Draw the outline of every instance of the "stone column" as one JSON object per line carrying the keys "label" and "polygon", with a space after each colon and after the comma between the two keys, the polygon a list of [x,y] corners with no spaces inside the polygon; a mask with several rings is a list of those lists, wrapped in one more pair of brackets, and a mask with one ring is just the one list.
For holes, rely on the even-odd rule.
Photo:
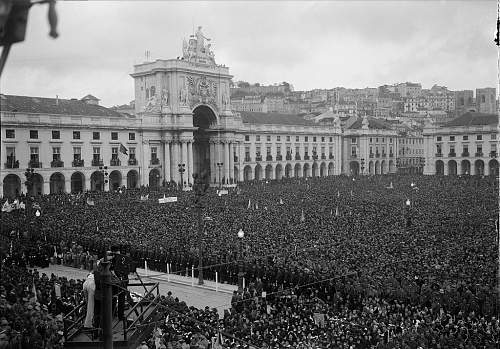
{"label": "stone column", "polygon": [[169,142],[168,140],[164,142],[164,178],[165,182],[169,182],[171,179],[171,168],[170,149],[170,140]]}
{"label": "stone column", "polygon": [[191,141],[190,140],[187,144],[187,150],[188,160],[188,164],[186,165],[188,174],[188,181],[187,179],[188,184],[192,184],[193,182],[193,164],[194,160],[193,155],[193,142]]}
{"label": "stone column", "polygon": [[238,142],[238,167],[239,171],[238,172],[239,176],[238,180],[241,182],[245,181],[244,180],[244,155],[245,157],[244,150],[244,143],[242,142]]}
{"label": "stone column", "polygon": [[224,144],[224,178],[226,183],[227,183],[230,177],[230,162],[229,141],[226,141]]}
{"label": "stone column", "polygon": [[189,174],[187,173],[189,172],[188,169],[187,147],[187,143],[184,139],[182,142],[181,140],[181,159],[180,163],[185,165],[185,170],[183,174],[182,175],[182,181],[185,182],[181,184],[184,186],[185,185],[183,184],[188,182],[188,180],[187,179]]}
{"label": "stone column", "polygon": [[234,144],[236,143],[229,143],[229,170],[230,178],[232,179],[231,183],[233,183],[235,182],[234,173]]}
{"label": "stone column", "polygon": [[179,156],[179,143],[177,142],[173,142],[171,148],[171,177],[174,182],[179,183],[179,179],[180,177],[178,172]]}
{"label": "stone column", "polygon": [[489,176],[490,174],[489,163],[488,161],[484,161],[484,176]]}
{"label": "stone column", "polygon": [[210,149],[210,168],[211,174],[210,183],[212,184],[216,183],[217,179],[217,169],[215,163],[217,162],[216,151],[216,145],[214,141],[210,139],[209,143]]}
{"label": "stone column", "polygon": [[223,163],[223,165],[219,170],[219,168],[216,164],[217,179],[217,183],[221,182],[224,175],[224,145],[220,140],[217,144],[216,148],[217,156],[217,163]]}

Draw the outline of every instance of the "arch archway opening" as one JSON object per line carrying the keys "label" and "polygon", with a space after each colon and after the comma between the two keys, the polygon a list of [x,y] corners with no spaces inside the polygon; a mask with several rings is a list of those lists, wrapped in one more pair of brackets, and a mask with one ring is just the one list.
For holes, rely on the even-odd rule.
{"label": "arch archway opening", "polygon": [[109,176],[110,190],[111,190],[115,191],[119,189],[121,185],[122,177],[121,172],[117,170],[115,170],[111,172]]}
{"label": "arch archway opening", "polygon": [[275,168],[275,179],[280,180],[282,176],[282,166],[281,164],[277,164]]}
{"label": "arch archway opening", "polygon": [[152,169],[149,174],[149,187],[154,188],[158,188],[160,184],[160,177],[161,179],[160,172],[156,169]]}
{"label": "arch archway opening", "polygon": [[439,160],[437,161],[436,162],[436,166],[435,164],[436,170],[436,175],[444,175],[444,165],[443,161]]}
{"label": "arch archway opening", "polygon": [[58,172],[51,174],[50,181],[50,194],[57,194],[64,193],[65,191],[65,178],[63,174]]}
{"label": "arch archway opening", "polygon": [[457,164],[455,160],[450,160],[448,163],[448,175],[456,176],[457,174]]}
{"label": "arch archway opening", "polygon": [[[461,165],[461,174],[464,175],[470,175],[471,173],[471,166],[469,161],[467,160],[462,160]],[[436,162],[436,166],[437,168],[437,164]],[[442,161],[441,162],[442,164]]]}
{"label": "arch archway opening", "polygon": [[351,161],[350,164],[350,175],[354,176],[358,176],[359,174],[359,163],[355,161]]}
{"label": "arch archway opening", "polygon": [[251,181],[253,179],[252,174],[253,171],[252,170],[251,166],[247,165],[244,169],[244,180],[247,181]]}
{"label": "arch archway opening", "polygon": [[92,173],[91,178],[91,191],[103,191],[104,189],[104,177],[103,173],[99,171],[96,171]]}
{"label": "arch archway opening", "polygon": [[9,174],[4,178],[3,183],[3,193],[4,197],[13,198],[18,197],[21,193],[21,182],[20,177],[14,174]]}
{"label": "arch archway opening", "polygon": [[492,176],[499,176],[499,164],[497,160],[495,159],[493,159],[489,161],[489,175]]}
{"label": "arch archway opening", "polygon": [[[213,110],[209,107],[205,105],[198,105],[193,111],[193,125],[196,129],[193,133],[193,150],[192,148],[193,156],[193,174],[200,174],[204,171],[209,177],[211,174],[211,158],[215,159],[215,154],[210,154],[210,137],[211,133],[207,130],[217,125],[217,118]],[[213,163],[216,160],[212,160]]]}
{"label": "arch archway opening", "polygon": [[85,179],[84,175],[80,172],[76,172],[72,174],[71,179],[71,192],[74,193],[80,193],[84,191],[84,187]]}

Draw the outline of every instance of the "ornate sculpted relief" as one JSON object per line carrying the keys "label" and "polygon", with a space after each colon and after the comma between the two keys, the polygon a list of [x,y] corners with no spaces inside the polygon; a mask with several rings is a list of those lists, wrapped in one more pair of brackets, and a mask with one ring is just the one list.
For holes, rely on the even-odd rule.
{"label": "ornate sculpted relief", "polygon": [[201,77],[187,76],[186,80],[188,88],[188,93],[189,105],[192,107],[199,103],[209,104],[213,107],[217,109],[218,105],[217,100],[217,86],[216,82],[206,78],[205,76]]}

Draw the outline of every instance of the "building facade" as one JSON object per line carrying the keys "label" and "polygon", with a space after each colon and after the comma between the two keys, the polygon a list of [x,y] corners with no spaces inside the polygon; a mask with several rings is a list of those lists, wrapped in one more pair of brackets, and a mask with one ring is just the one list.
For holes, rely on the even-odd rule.
{"label": "building facade", "polygon": [[482,113],[487,113],[492,114],[497,112],[496,89],[494,88],[480,88],[476,90],[476,111]]}
{"label": "building facade", "polygon": [[433,175],[498,175],[497,147],[498,143],[497,131],[498,123],[498,115],[481,113],[468,112],[442,126],[427,124],[423,132],[425,161],[424,174]]}
{"label": "building facade", "polygon": [[397,132],[385,123],[377,119],[364,116],[358,119],[344,130],[342,157],[343,161],[343,173],[350,175],[368,175],[391,174],[396,173],[397,150],[398,144],[397,140],[398,136]]}
{"label": "building facade", "polygon": [[122,186],[136,188],[142,185],[157,186],[167,182],[174,182],[189,188],[193,183],[193,174],[209,173],[211,184],[229,184],[252,179],[279,179],[285,176],[321,176],[341,174],[341,129],[334,125],[326,127],[309,122],[295,115],[275,115],[267,113],[233,112],[229,97],[230,75],[227,67],[216,64],[213,52],[203,43],[204,37],[200,32],[184,44],[182,59],[160,60],[136,65],[132,74],[135,84],[135,116],[99,106],[97,97],[87,96],[82,99],[60,100],[61,99],[1,95],[2,169],[0,175],[2,196],[13,196],[26,191],[24,184],[26,168],[33,168],[33,194],[43,194],[92,190],[113,190]]}

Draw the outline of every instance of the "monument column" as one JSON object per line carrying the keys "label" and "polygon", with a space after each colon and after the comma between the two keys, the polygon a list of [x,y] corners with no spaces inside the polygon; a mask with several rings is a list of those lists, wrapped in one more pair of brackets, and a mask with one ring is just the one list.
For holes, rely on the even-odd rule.
{"label": "monument column", "polygon": [[181,144],[182,159],[180,163],[186,165],[184,166],[185,170],[182,176],[183,177],[182,180],[183,181],[182,186],[183,186],[185,185],[183,184],[188,182],[187,177],[188,179],[188,167],[187,148],[187,143],[184,139],[183,141],[182,139]]}
{"label": "monument column", "polygon": [[215,141],[211,140],[209,140],[210,152],[210,161],[209,159],[210,166],[210,170],[211,174],[210,183],[216,183],[216,171],[217,171],[215,163],[216,163],[216,150]]}
{"label": "monument column", "polygon": [[170,150],[170,141],[166,140],[164,143],[164,179],[166,183],[170,181],[171,179],[171,170],[170,172],[171,167]]}
{"label": "monument column", "polygon": [[192,149],[193,143],[191,139],[187,144],[187,150],[188,160],[188,164],[186,165],[188,174],[188,181],[187,179],[188,184],[192,184],[193,182],[193,161],[194,163],[193,154],[193,147]]}
{"label": "monument column", "polygon": [[224,153],[225,157],[224,162],[224,178],[226,183],[227,183],[230,177],[230,170],[229,172],[230,164],[229,145],[229,141],[226,141],[224,144]]}
{"label": "monument column", "polygon": [[235,180],[234,175],[234,143],[230,142],[229,145],[228,150],[229,148],[229,173],[230,183],[234,183]]}
{"label": "monument column", "polygon": [[171,148],[172,154],[171,159],[172,157],[171,166],[171,174],[172,180],[176,182],[177,183],[179,183],[179,175],[178,171],[179,157],[179,145],[178,141],[174,141]]}
{"label": "monument column", "polygon": [[242,142],[238,142],[238,153],[239,173],[239,181],[242,182],[244,181],[244,155],[245,157],[244,150],[244,143]]}

